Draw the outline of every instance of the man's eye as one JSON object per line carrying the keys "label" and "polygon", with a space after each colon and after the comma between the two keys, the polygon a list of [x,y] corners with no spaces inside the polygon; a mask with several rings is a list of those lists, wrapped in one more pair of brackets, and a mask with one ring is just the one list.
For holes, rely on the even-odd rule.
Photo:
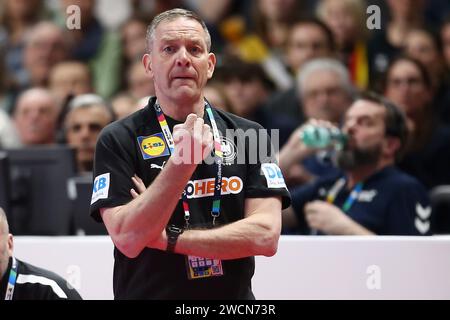
{"label": "man's eye", "polygon": [[196,47],[192,47],[190,50],[192,53],[197,54],[201,52],[200,48]]}
{"label": "man's eye", "polygon": [[174,50],[175,49],[171,46],[166,46],[168,47],[164,47],[163,51],[168,53],[172,53]]}

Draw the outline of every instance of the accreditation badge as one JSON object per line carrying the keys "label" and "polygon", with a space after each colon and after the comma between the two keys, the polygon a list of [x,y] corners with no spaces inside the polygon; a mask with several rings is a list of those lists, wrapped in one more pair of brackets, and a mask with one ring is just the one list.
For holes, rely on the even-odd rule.
{"label": "accreditation badge", "polygon": [[187,269],[188,279],[193,280],[202,278],[206,278],[216,276],[221,276],[224,274],[221,260],[217,259],[204,258],[200,257],[192,256],[186,256],[186,265]]}

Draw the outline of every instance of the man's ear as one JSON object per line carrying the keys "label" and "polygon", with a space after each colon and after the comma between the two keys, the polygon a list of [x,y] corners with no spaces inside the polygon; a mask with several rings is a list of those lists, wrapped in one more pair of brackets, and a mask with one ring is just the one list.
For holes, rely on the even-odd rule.
{"label": "man's ear", "polygon": [[385,139],[384,146],[384,153],[389,156],[395,157],[395,155],[397,152],[401,147],[401,143],[399,138],[395,137],[388,137]]}
{"label": "man's ear", "polygon": [[151,59],[150,54],[147,53],[146,55],[145,53],[142,59],[142,62],[144,66],[146,74],[151,78],[153,79],[153,75]]}
{"label": "man's ear", "polygon": [[13,237],[11,233],[8,234],[8,238],[7,245],[8,243],[7,251],[8,249],[8,254],[10,257],[13,256],[14,243],[13,242]]}
{"label": "man's ear", "polygon": [[214,54],[215,53],[209,53],[208,56],[208,70],[207,75],[208,79],[211,79],[212,75],[213,75],[216,63],[216,58]]}

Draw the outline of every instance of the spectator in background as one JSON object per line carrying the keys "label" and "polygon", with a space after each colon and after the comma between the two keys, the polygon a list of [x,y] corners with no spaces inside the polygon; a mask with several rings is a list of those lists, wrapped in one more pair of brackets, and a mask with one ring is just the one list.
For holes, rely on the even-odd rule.
{"label": "spectator in background", "polygon": [[0,149],[12,148],[16,148],[21,146],[20,140],[17,133],[13,123],[8,114],[0,108]]}
{"label": "spectator in background", "polygon": [[[337,162],[344,172],[333,176],[321,178],[292,191],[292,207],[283,212],[283,228],[295,227],[304,233],[335,235],[421,235],[430,234],[430,221],[431,209],[426,189],[415,179],[394,167],[396,157],[400,155],[406,138],[407,130],[403,114],[396,106],[382,98],[372,95],[363,95],[354,102],[346,113],[343,130],[349,137],[349,141],[344,149],[338,152]],[[304,150],[309,148],[303,145]]]}
{"label": "spectator in background", "polygon": [[10,114],[14,103],[14,99],[11,88],[11,78],[6,69],[5,63],[4,59],[5,55],[3,48],[0,48],[0,110],[4,111],[9,114]]}
{"label": "spectator in background", "polygon": [[56,135],[57,118],[60,110],[56,99],[47,89],[39,88],[32,88],[22,93],[19,97],[13,114],[13,118],[22,143],[26,146],[35,145],[51,144],[55,143]]}
{"label": "spectator in background", "polygon": [[144,69],[142,65],[142,61],[140,60],[134,60],[129,66],[126,73],[127,73],[126,77],[127,81],[127,92],[137,99],[140,99],[144,97],[149,96],[155,95],[155,90],[153,80],[149,78]]}
{"label": "spectator in background", "polygon": [[438,36],[431,32],[425,29],[413,29],[408,34],[405,40],[405,46],[404,50],[406,54],[418,60],[426,67],[431,79],[433,99],[432,104],[433,108],[432,112],[437,116],[442,116],[441,121],[445,122],[450,104],[450,88],[449,75],[445,67],[444,57],[442,56],[441,45]]}
{"label": "spectator in background", "polygon": [[137,60],[141,60],[142,55],[145,53],[146,46],[142,39],[145,38],[148,21],[140,16],[132,16],[123,23],[119,30],[122,52],[121,70],[122,74],[121,79],[121,91],[127,90],[128,82],[127,84],[127,79],[130,67]]}
{"label": "spectator in background", "polygon": [[406,36],[411,29],[423,27],[425,24],[424,19],[425,0],[387,0],[388,10],[390,17],[389,21],[385,27],[381,30],[374,32],[368,44],[370,84],[372,88],[377,88],[383,79],[390,62],[400,53],[403,47]]}
{"label": "spectator in background", "polygon": [[131,94],[125,93],[120,93],[113,98],[111,102],[111,105],[116,119],[119,120],[126,117],[127,116],[138,110],[137,107],[138,99],[137,99],[133,96]]}
{"label": "spectator in background", "polygon": [[[355,91],[350,79],[348,71],[343,64],[336,60],[324,58],[311,60],[303,67],[299,73],[297,82],[298,90],[302,99],[301,103],[306,120],[312,119],[330,122],[337,126],[339,126],[345,113],[352,102]],[[286,144],[280,152],[280,167],[289,185],[308,182],[312,180],[317,176],[322,176],[336,173],[336,169],[323,157],[329,157],[324,152],[316,155],[303,155],[296,152],[299,148],[298,143],[301,127],[294,131]]]}
{"label": "spectator in background", "polygon": [[449,72],[450,68],[450,15],[443,23],[440,29],[440,34],[442,45],[443,53],[445,61],[447,68],[447,73]]}
{"label": "spectator in background", "polygon": [[16,82],[21,83],[25,82],[23,78],[25,73],[23,62],[23,54],[25,43],[26,34],[32,29],[45,14],[44,4],[42,0],[5,0],[1,2],[2,8],[0,15],[0,47],[3,47],[5,51],[5,62],[6,70]]}
{"label": "spectator in background", "polygon": [[399,167],[406,172],[416,177],[428,188],[443,184],[450,184],[450,171],[448,167],[450,160],[450,127],[438,125],[432,104],[433,98],[432,82],[426,69],[419,61],[409,57],[400,57],[392,62],[387,71],[384,91],[386,96],[399,106],[402,111],[406,114],[410,137],[407,144],[404,159],[399,163]]}
{"label": "spectator in background", "polygon": [[338,56],[347,67],[350,73],[352,81],[358,88],[363,89],[367,88],[369,81],[368,58],[366,43],[367,34],[366,19],[366,5],[364,1],[360,0],[322,0],[318,3],[317,14],[329,27],[332,31],[337,45],[337,52]]}
{"label": "spectator in background", "polygon": [[268,77],[260,65],[255,63],[246,63],[237,59],[231,59],[224,62],[222,69],[218,71],[219,75],[218,77],[223,83],[225,94],[230,103],[230,109],[229,111],[241,117],[257,122],[270,132],[271,128],[279,130],[279,139],[280,146],[284,144],[289,136],[295,128],[296,124],[293,120],[286,116],[269,111],[265,104],[275,88],[274,84]]}
{"label": "spectator in background", "polygon": [[223,84],[218,81],[210,81],[206,85],[203,92],[208,102],[212,104],[215,108],[220,109],[224,111],[231,112],[231,105],[229,100],[227,97]]}
{"label": "spectator in background", "polygon": [[76,160],[79,173],[91,172],[93,168],[94,153],[98,135],[103,128],[113,120],[112,111],[101,97],[93,94],[86,94],[75,97],[69,104],[69,110],[64,121],[65,136],[67,144],[75,148],[76,152]]}
{"label": "spectator in background", "polygon": [[23,82],[20,84],[22,89],[39,86],[46,87],[48,84],[50,73],[53,66],[67,58],[67,43],[64,37],[63,31],[55,24],[48,22],[41,22],[35,26],[26,38],[24,54],[24,63],[26,75],[22,78]]}
{"label": "spectator in background", "polygon": [[47,270],[29,264],[15,258],[13,252],[13,235],[9,232],[9,228],[6,215],[3,209],[0,206],[0,296],[6,300],[54,300],[61,299],[80,300],[82,299],[78,292],[68,284],[68,282],[60,276]]}
{"label": "spectator in background", "polygon": [[86,64],[76,61],[67,61],[56,64],[52,69],[50,73],[49,84],[49,88],[52,93],[58,100],[62,104],[70,95],[75,96],[83,94],[92,93],[93,90],[91,73],[89,68]]}
{"label": "spectator in background", "polygon": [[[450,87],[450,15],[444,21],[440,29],[440,38],[442,46],[442,51],[445,65],[444,69],[445,71],[444,80],[448,87]],[[450,125],[450,102],[441,108],[441,119],[443,123]]]}
{"label": "spectator in background", "polygon": [[[288,34],[288,39],[285,51],[286,61],[292,75],[296,77],[305,63],[312,59],[330,57],[334,54],[334,44],[333,35],[330,29],[322,22],[316,19],[303,19],[294,23],[291,27]],[[270,110],[277,113],[283,113],[296,120],[298,124],[304,122],[304,117],[302,109],[300,96],[298,92],[298,86],[294,84],[290,89],[273,95],[270,99],[267,104]]]}
{"label": "spectator in background", "polygon": [[66,17],[66,8],[70,5],[76,5],[80,7],[81,15],[81,29],[67,30],[66,35],[70,44],[70,58],[76,60],[86,63],[90,66],[93,77],[93,83],[95,92],[105,98],[107,98],[114,94],[119,87],[120,81],[120,65],[121,49],[119,36],[116,33],[105,30],[95,16],[95,0],[62,0],[61,13],[62,17]]}

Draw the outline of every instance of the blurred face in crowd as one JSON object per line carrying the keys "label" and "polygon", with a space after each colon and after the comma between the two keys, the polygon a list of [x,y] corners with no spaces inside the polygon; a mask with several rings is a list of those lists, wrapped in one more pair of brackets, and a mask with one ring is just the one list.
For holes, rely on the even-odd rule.
{"label": "blurred face in crowd", "polygon": [[265,18],[276,21],[280,21],[291,15],[293,9],[295,4],[296,0],[259,0],[258,6],[259,5],[260,10]]}
{"label": "blurred face in crowd", "polygon": [[33,86],[45,86],[48,80],[51,68],[56,64],[64,60],[67,56],[67,52],[63,32],[55,25],[45,22],[39,24],[32,30],[29,38],[26,43],[24,53],[24,63],[26,68],[30,75]]}
{"label": "blurred face in crowd", "polygon": [[130,95],[124,94],[122,95],[117,96],[111,101],[111,105],[114,113],[117,120],[121,119],[138,110],[137,109],[136,105],[138,100]]}
{"label": "blurred face in crowd", "polygon": [[343,87],[341,80],[338,74],[331,70],[317,70],[310,73],[305,82],[300,90],[302,98],[303,109],[306,116],[310,118],[325,120],[338,124],[351,103],[351,99],[349,95]]}
{"label": "blurred face in crowd", "polygon": [[59,111],[56,100],[53,98],[47,90],[39,89],[30,89],[23,94],[18,100],[14,114],[14,121],[20,137],[23,144],[27,145],[44,144],[51,144],[55,142],[55,138],[56,124]]}
{"label": "blurred face in crowd", "polygon": [[76,108],[70,111],[67,116],[65,121],[66,135],[66,139],[68,144],[76,149],[77,161],[79,168],[83,171],[88,171],[92,170],[92,166],[97,138],[102,128],[111,122],[111,116],[105,107],[100,105],[89,106]]}
{"label": "blurred face in crowd", "polygon": [[358,27],[359,29],[358,20],[355,10],[352,6],[352,1],[344,0],[324,0],[323,7],[323,19],[332,31],[334,35],[336,43],[341,47],[348,43],[353,43],[359,34]]}
{"label": "blurred face in crowd", "polygon": [[422,30],[416,30],[409,32],[405,40],[405,50],[408,55],[418,60],[423,64],[428,67],[434,72],[438,72],[438,69],[441,65],[441,58],[438,49],[435,44],[431,35],[426,32]]}
{"label": "blurred face in crowd", "polygon": [[443,46],[443,52],[447,67],[450,67],[450,23],[447,23],[442,27],[441,32],[441,38]]}
{"label": "blurred face in crowd", "polygon": [[200,23],[195,20],[181,17],[170,21],[166,20],[161,22],[156,28],[153,41],[149,44],[151,52],[145,55],[143,61],[147,72],[154,81],[155,91],[159,99],[182,105],[187,105],[198,102],[202,99],[202,91],[208,79],[212,77],[216,60],[214,54],[208,52],[206,38],[207,36]]}
{"label": "blurred face in crowd", "polygon": [[407,60],[400,60],[392,66],[388,72],[387,79],[385,96],[399,106],[408,117],[419,114],[423,111],[431,99],[431,92],[426,86],[420,71],[415,64]]}
{"label": "blurred face in crowd", "polygon": [[320,27],[312,23],[301,23],[293,26],[288,37],[288,44],[286,57],[288,64],[292,70],[296,73],[303,64],[308,60],[314,58],[325,57],[331,55],[331,48],[326,34]]}
{"label": "blurred face in crowd", "polygon": [[207,85],[204,89],[204,95],[205,97],[211,105],[218,109],[220,109],[226,111],[230,111],[228,103],[225,92],[223,88],[216,85],[212,86],[213,85]]}
{"label": "blurred face in crowd", "polygon": [[26,20],[34,16],[39,9],[42,3],[42,0],[6,0],[5,2],[6,11],[8,16],[14,19],[22,20]]}
{"label": "blurred face in crowd", "polygon": [[385,125],[386,109],[374,102],[366,100],[357,100],[351,105],[346,114],[343,123],[343,132],[347,133],[349,139],[345,148],[338,155],[338,164],[343,169],[351,169],[365,165],[376,165],[383,155],[387,156],[393,159],[396,151],[388,148],[387,140],[393,138],[388,138],[385,133],[386,129]]}
{"label": "blurred face in crowd", "polygon": [[138,58],[140,59],[145,52],[146,48],[144,38],[145,40],[147,26],[143,22],[135,20],[132,20],[124,25],[121,32],[123,47],[123,51],[125,56],[127,60],[132,61]]}
{"label": "blurred face in crowd", "polygon": [[398,17],[411,21],[413,18],[422,14],[424,8],[425,2],[424,0],[387,0],[387,5],[388,3],[389,10],[393,16]]}
{"label": "blurred face in crowd", "polygon": [[240,79],[235,78],[228,81],[224,84],[224,89],[227,97],[230,102],[232,108],[232,112],[242,117],[250,116],[269,96],[269,91],[266,89],[261,81],[257,79],[248,79],[244,81]]}
{"label": "blurred face in crowd", "polygon": [[91,75],[88,66],[82,63],[73,61],[75,62],[63,62],[52,68],[50,75],[50,80],[49,85],[50,89],[61,101],[66,98],[69,94],[78,95],[84,94],[92,92],[91,79]]}
{"label": "blurred face in crowd", "polygon": [[2,280],[4,276],[6,277],[9,275],[4,275],[8,267],[9,259],[13,254],[13,237],[9,232],[5,213],[0,206],[0,280]]}
{"label": "blurred face in crowd", "polygon": [[141,61],[137,61],[130,65],[128,72],[128,90],[131,95],[137,99],[148,96],[155,95],[155,90],[153,81],[149,79],[144,68],[143,69]]}

